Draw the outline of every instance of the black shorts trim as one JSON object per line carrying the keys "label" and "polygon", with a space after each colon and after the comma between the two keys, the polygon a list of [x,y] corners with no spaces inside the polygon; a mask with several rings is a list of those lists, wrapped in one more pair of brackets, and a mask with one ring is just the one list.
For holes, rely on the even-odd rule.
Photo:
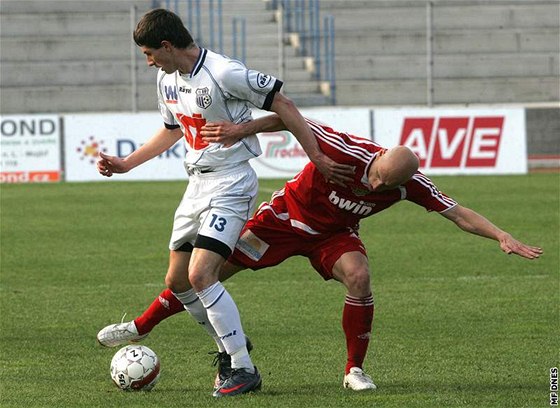
{"label": "black shorts trim", "polygon": [[180,246],[176,251],[178,251],[192,253],[193,249],[193,245],[188,242],[186,242]]}
{"label": "black shorts trim", "polygon": [[228,259],[232,252],[230,248],[225,244],[217,239],[202,235],[198,235],[195,242],[194,247],[196,248],[200,248],[209,250],[219,254],[225,259]]}

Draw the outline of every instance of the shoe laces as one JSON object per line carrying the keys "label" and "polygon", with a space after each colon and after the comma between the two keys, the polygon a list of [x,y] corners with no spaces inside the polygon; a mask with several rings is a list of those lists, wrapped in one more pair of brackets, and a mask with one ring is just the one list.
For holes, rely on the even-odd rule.
{"label": "shoe laces", "polygon": [[224,351],[225,352],[216,351],[212,351],[207,353],[210,355],[214,355],[214,358],[212,362],[212,366],[215,366],[219,364],[219,368],[220,368],[224,367],[229,368],[231,363],[231,357]]}

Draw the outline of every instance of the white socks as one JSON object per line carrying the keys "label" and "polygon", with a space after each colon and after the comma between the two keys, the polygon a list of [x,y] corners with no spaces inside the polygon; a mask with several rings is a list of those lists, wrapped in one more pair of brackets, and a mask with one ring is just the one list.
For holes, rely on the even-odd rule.
{"label": "white socks", "polygon": [[194,289],[189,289],[188,291],[180,293],[173,293],[183,304],[184,307],[197,322],[204,327],[216,343],[220,352],[224,352],[225,348],[220,338],[214,329],[208,318],[206,310],[200,301]]}
{"label": "white socks", "polygon": [[203,326],[215,341],[220,352],[226,351],[231,357],[232,368],[244,368],[251,372],[255,371],[246,346],[246,339],[242,328],[238,309],[235,303],[229,294],[220,282],[216,283],[197,293],[192,289],[185,292],[173,294],[183,303],[185,308],[193,317],[197,322]]}
{"label": "white socks", "polygon": [[239,312],[235,303],[227,291],[220,282],[216,283],[197,293],[197,295],[204,306],[206,310],[208,319],[222,342],[227,353],[231,356],[232,368],[245,368],[252,372],[254,368],[246,347],[246,339],[241,324]]}

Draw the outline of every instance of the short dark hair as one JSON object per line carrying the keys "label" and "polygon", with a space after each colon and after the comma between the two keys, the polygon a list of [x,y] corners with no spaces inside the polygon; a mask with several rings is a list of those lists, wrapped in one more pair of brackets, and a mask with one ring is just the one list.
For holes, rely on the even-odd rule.
{"label": "short dark hair", "polygon": [[162,47],[161,42],[165,40],[170,42],[175,48],[187,48],[195,43],[191,35],[184,25],[180,17],[173,12],[163,9],[155,9],[146,13],[139,21],[134,31],[133,36],[135,43],[139,46],[145,46],[151,48],[158,49]]}

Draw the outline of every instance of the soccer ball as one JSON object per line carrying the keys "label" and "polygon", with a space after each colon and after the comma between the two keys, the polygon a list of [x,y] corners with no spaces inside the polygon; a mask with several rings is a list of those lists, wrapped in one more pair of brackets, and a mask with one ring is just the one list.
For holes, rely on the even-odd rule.
{"label": "soccer ball", "polygon": [[160,373],[160,365],[159,358],[152,349],[142,345],[130,345],[120,349],[112,358],[110,369],[111,377],[116,386],[123,390],[130,391],[149,391],[155,386],[159,379]]}

